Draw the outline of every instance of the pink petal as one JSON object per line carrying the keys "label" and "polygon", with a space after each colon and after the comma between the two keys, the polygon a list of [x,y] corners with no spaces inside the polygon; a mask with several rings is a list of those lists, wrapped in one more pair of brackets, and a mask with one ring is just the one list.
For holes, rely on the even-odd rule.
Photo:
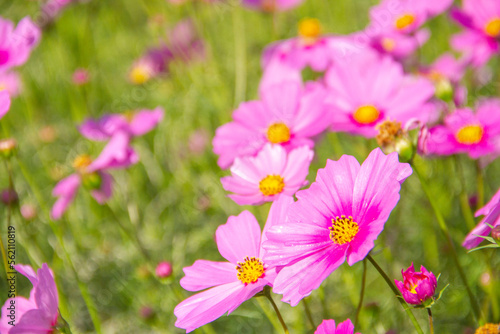
{"label": "pink petal", "polygon": [[262,234],[261,241],[261,248],[258,256],[262,259],[265,258],[265,251],[262,245],[268,240],[267,233],[273,226],[285,225],[284,224],[287,220],[286,216],[288,212],[290,206],[294,201],[293,196],[280,196],[271,206]]}
{"label": "pink petal", "polygon": [[9,110],[11,102],[10,97],[8,92],[4,90],[5,91],[0,91],[0,118],[4,117],[5,115]]}
{"label": "pink petal", "polygon": [[140,136],[150,131],[157,126],[159,122],[163,119],[164,114],[164,110],[159,107],[151,111],[147,110],[142,110],[135,114],[129,126],[130,131],[132,135],[136,136]]}
{"label": "pink petal", "polygon": [[270,86],[262,92],[262,99],[269,111],[268,112],[277,120],[283,121],[287,124],[292,121],[299,105],[299,101],[301,96],[301,84],[294,81],[290,81]]}
{"label": "pink petal", "polygon": [[53,326],[51,319],[47,318],[43,310],[39,309],[33,309],[26,312],[20,319],[16,326],[10,329],[9,334],[45,334],[49,333],[53,330],[52,326]]}
{"label": "pink petal", "polygon": [[7,299],[3,306],[1,310],[2,316],[0,320],[0,333],[9,333],[9,330],[13,327],[8,323],[13,320],[6,316],[10,314],[10,310],[7,310],[7,308],[11,307],[11,300],[15,301],[14,302],[15,312],[15,324],[18,324],[23,315],[30,310],[38,308],[34,301],[27,299],[23,297],[17,297],[13,298]]}
{"label": "pink petal", "polygon": [[137,155],[130,145],[130,137],[125,131],[117,131],[112,137],[99,156],[88,166],[87,171],[92,172],[105,169],[120,168],[126,168],[138,162],[138,157]]}
{"label": "pink petal", "polygon": [[354,326],[349,318],[343,322],[338,324],[336,334],[353,334],[354,332]]}
{"label": "pink petal", "polygon": [[53,320],[57,319],[58,311],[58,294],[56,285],[54,279],[50,270],[45,262],[37,272],[39,281],[37,286],[35,289],[35,298],[38,308],[43,311],[46,316],[49,320]]}
{"label": "pink petal", "polygon": [[183,268],[185,275],[180,281],[180,285],[185,289],[189,291],[197,291],[212,287],[237,281],[237,272],[234,264],[227,262],[216,262],[204,260],[196,260],[192,266]]}
{"label": "pink petal", "polygon": [[318,327],[314,333],[315,334],[336,334],[336,325],[334,320],[323,320],[323,321]]}

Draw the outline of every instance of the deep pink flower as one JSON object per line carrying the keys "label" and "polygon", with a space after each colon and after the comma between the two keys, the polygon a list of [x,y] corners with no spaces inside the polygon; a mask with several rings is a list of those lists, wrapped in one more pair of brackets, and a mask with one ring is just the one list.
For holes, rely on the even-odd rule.
{"label": "deep pink flower", "polygon": [[155,271],[156,275],[160,278],[164,278],[168,277],[172,275],[172,265],[170,262],[166,261],[162,261],[157,264]]}
{"label": "deep pink flower", "polygon": [[10,21],[0,18],[0,72],[3,72],[13,67],[22,65],[27,61],[31,52],[36,46],[40,40],[41,32],[39,28],[31,21],[29,17],[25,17],[20,21],[15,29],[13,23]]}
{"label": "deep pink flower", "polygon": [[267,231],[268,240],[264,245],[267,252],[264,260],[271,265],[284,266],[279,272],[274,284],[273,291],[283,295],[283,301],[288,302],[293,306],[319,286],[333,271],[346,261],[351,265],[363,259],[374,246],[374,242],[383,229],[392,210],[399,200],[400,184],[413,172],[408,164],[398,162],[397,152],[385,156],[379,148],[373,150],[361,166],[354,157],[344,155],[337,161],[328,160],[325,168],[318,170],[316,180],[308,189],[297,192],[298,201],[291,204],[288,210],[287,221],[282,220]]}
{"label": "deep pink flower", "polygon": [[[319,325],[314,334],[353,334],[354,332],[354,326],[349,318],[343,322],[338,324],[338,326],[336,326],[336,324],[334,320],[323,320],[323,322]],[[357,333],[355,334],[359,334],[361,333]]]}
{"label": "deep pink flower", "polygon": [[462,245],[464,248],[471,249],[478,246],[484,239],[479,236],[488,236],[492,229],[488,225],[488,224],[494,227],[500,226],[500,188],[497,192],[486,205],[477,211],[475,215],[477,217],[483,215],[485,216],[478,224],[466,237]]}
{"label": "deep pink flower", "polygon": [[471,158],[476,159],[491,153],[495,153],[498,149],[498,143],[500,140],[500,100],[496,99],[490,99],[482,101],[478,106],[476,114],[469,108],[458,109],[454,112],[446,116],[444,121],[445,125],[439,125],[431,128],[427,142],[427,149],[429,154],[446,155],[461,153],[468,153]]}
{"label": "deep pink flower", "polygon": [[266,201],[273,201],[283,195],[292,196],[296,191],[307,183],[306,180],[309,170],[309,166],[314,154],[312,150],[306,146],[294,149],[288,153],[281,145],[276,145],[268,143],[263,148],[255,157],[250,157],[236,158],[234,163],[231,168],[232,176],[222,177],[221,182],[226,191],[234,192],[228,196],[240,205],[251,205],[260,204]]}
{"label": "deep pink flower", "polygon": [[295,147],[306,146],[313,147],[314,143],[311,138],[322,132],[330,125],[327,116],[329,112],[324,102],[327,93],[321,85],[312,82],[303,88],[298,82],[285,82],[268,87],[261,92],[261,100],[242,103],[233,114],[233,121],[218,128],[213,142],[214,152],[219,155],[218,163],[221,168],[229,168],[236,157],[253,156],[268,142],[282,145],[289,151]]}
{"label": "deep pink flower", "polygon": [[418,305],[433,297],[437,286],[437,281],[435,275],[431,272],[427,271],[425,267],[421,266],[420,272],[415,272],[413,262],[410,267],[405,271],[402,270],[403,281],[394,280],[397,287],[402,294],[405,301],[410,304],[414,305]]}
{"label": "deep pink flower", "polygon": [[242,2],[244,6],[256,10],[267,12],[279,12],[288,10],[296,7],[301,4],[305,0],[243,0]]}
{"label": "deep pink flower", "polygon": [[350,63],[330,67],[326,75],[325,82],[331,94],[326,103],[332,107],[332,131],[344,131],[369,137],[374,137],[378,132],[375,126],[385,120],[397,121],[404,124],[409,120],[415,118],[425,123],[434,117],[435,107],[427,102],[434,96],[434,85],[428,80],[424,78],[405,75],[402,65],[386,56],[376,58],[369,56],[354,57]]}
{"label": "deep pink flower", "polygon": [[275,270],[264,261],[265,251],[260,245],[267,239],[265,233],[271,225],[283,220],[286,206],[294,199],[284,196],[272,204],[262,236],[260,227],[254,216],[249,211],[244,211],[239,215],[230,217],[225,225],[219,226],[216,232],[216,241],[220,253],[228,262],[216,262],[204,260],[198,260],[191,266],[183,269],[186,276],[180,280],[181,287],[189,291],[205,290],[185,300],[175,307],[174,312],[177,318],[175,326],[184,329],[189,332],[220,317],[227,312],[231,313],[242,303],[261,291],[267,285],[272,285],[276,274]]}
{"label": "deep pink flower", "polygon": [[453,37],[451,43],[454,48],[467,54],[470,58],[473,65],[480,66],[486,63],[491,57],[491,56],[500,52],[500,46],[499,42],[500,32],[500,2],[489,0],[464,0],[462,9],[455,9],[452,13],[452,17],[467,29]]}
{"label": "deep pink flower", "polygon": [[7,91],[12,99],[17,96],[18,96],[21,90],[21,81],[18,74],[16,72],[12,71],[7,71],[9,72],[0,72],[0,91]]}
{"label": "deep pink flower", "polygon": [[2,90],[4,91],[0,91],[0,119],[4,117],[9,110],[10,108],[11,102],[9,94],[6,90]]}
{"label": "deep pink flower", "polygon": [[158,107],[156,109],[152,110],[143,109],[136,112],[129,112],[122,114],[108,114],[103,116],[99,119],[88,119],[79,126],[79,130],[82,135],[88,139],[98,141],[104,141],[109,139],[117,133],[122,131],[132,137],[137,136],[141,136],[155,128],[163,118],[164,112],[162,108]]}
{"label": "deep pink flower", "polygon": [[[27,333],[48,334],[52,333],[57,322],[58,316],[58,293],[53,274],[45,262],[36,273],[29,265],[14,265],[15,270],[29,279],[33,286],[33,288],[30,293],[30,298],[20,297],[11,298],[6,301],[2,308],[2,316],[0,320],[0,332],[3,334],[22,334]],[[8,309],[15,305],[15,315],[12,317],[8,317],[13,313]],[[15,326],[13,327],[10,322],[15,320]]]}

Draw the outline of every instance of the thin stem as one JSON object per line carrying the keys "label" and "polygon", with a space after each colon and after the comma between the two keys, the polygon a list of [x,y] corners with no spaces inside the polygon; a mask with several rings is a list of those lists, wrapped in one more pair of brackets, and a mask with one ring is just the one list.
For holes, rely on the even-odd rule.
{"label": "thin stem", "polygon": [[264,293],[272,305],[277,316],[283,328],[285,334],[289,334],[289,331],[285,323],[277,306],[272,298],[272,297],[270,294],[270,289],[267,285],[264,289]]}
{"label": "thin stem", "polygon": [[312,315],[307,301],[306,298],[303,298],[302,301],[305,309],[306,315],[311,326],[314,330],[315,326],[314,321]]}
{"label": "thin stem", "polygon": [[279,323],[276,319],[276,317],[274,317],[272,312],[267,304],[265,304],[263,298],[259,297],[254,298],[254,299],[259,305],[270,322],[274,328],[276,332],[277,332],[281,331],[281,327]]}
{"label": "thin stem", "polygon": [[6,253],[2,238],[1,239],[1,234],[0,237],[0,250],[2,254],[2,257],[5,271],[6,279],[8,279],[8,277],[9,267]]}
{"label": "thin stem", "polygon": [[436,201],[432,197],[431,192],[428,187],[422,175],[416,166],[413,164],[412,166],[420,181],[422,188],[430,203],[442,232],[445,234],[446,240],[451,251],[452,256],[462,281],[466,288],[476,320],[481,319],[481,313],[478,302],[476,300],[474,295],[471,290],[467,281],[466,275],[459,261],[457,253],[450,233],[447,225],[442,215],[437,206]]}
{"label": "thin stem", "polygon": [[397,300],[398,300],[410,319],[414,327],[419,334],[424,334],[419,324],[408,305],[404,300],[400,292],[388,276],[383,270],[376,262],[371,256],[372,255],[368,254],[367,258],[377,270],[381,275],[384,279],[395,295]]}
{"label": "thin stem", "polygon": [[359,315],[363,305],[364,293],[365,293],[366,277],[367,268],[366,261],[366,257],[363,261],[363,268],[362,281],[360,295],[359,303],[356,312],[355,318],[354,327],[357,328],[359,317]]}
{"label": "thin stem", "polygon": [[460,202],[461,210],[466,222],[468,230],[470,230],[474,228],[476,224],[474,218],[470,205],[469,200],[466,189],[466,184],[464,172],[459,158],[456,155],[454,158],[455,164],[457,167],[457,172],[459,176],[461,184],[461,189],[459,197]]}
{"label": "thin stem", "polygon": [[429,318],[429,322],[430,334],[434,334],[433,318],[432,313],[430,308],[427,308]]}
{"label": "thin stem", "polygon": [[234,104],[236,106],[245,99],[246,85],[246,44],[245,35],[244,16],[241,11],[242,10],[240,6],[235,6],[233,9],[233,26],[234,36],[235,58],[235,99]]}
{"label": "thin stem", "polygon": [[479,166],[479,161],[476,162],[476,166],[477,180],[476,179],[477,187],[477,208],[480,208],[484,206],[484,178],[482,169],[480,165]]}

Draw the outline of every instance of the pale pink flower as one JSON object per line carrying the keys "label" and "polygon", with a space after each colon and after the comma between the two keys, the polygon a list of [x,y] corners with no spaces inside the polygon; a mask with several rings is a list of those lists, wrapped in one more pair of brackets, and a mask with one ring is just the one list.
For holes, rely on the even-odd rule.
{"label": "pale pink flower", "polygon": [[305,146],[294,149],[288,153],[282,146],[267,143],[264,147],[255,157],[250,157],[236,158],[234,163],[231,169],[232,175],[220,179],[225,190],[235,194],[227,195],[239,205],[253,205],[260,204],[267,201],[273,201],[283,195],[292,196],[299,189],[307,183],[306,178],[308,174],[310,163],[313,157],[314,153],[309,147]]}
{"label": "pale pink flower", "polygon": [[399,200],[401,185],[412,171],[408,163],[399,163],[397,152],[385,156],[379,148],[373,150],[361,166],[354,157],[344,155],[337,161],[328,160],[325,168],[319,170],[316,179],[309,188],[295,193],[299,201],[289,204],[287,219],[273,225],[267,233],[268,241],[264,243],[266,254],[264,261],[274,266],[283,266],[274,282],[273,292],[283,294],[283,301],[295,306],[303,298],[319,287],[322,282],[345,261],[351,265],[365,258],[374,246],[374,242],[383,230],[391,212]]}
{"label": "pale pink flower", "polygon": [[261,92],[261,100],[252,101],[243,103],[233,112],[233,121],[218,128],[213,142],[214,152],[219,155],[218,163],[221,168],[229,168],[236,157],[253,156],[267,143],[280,144],[288,151],[297,147],[304,146],[313,147],[315,142],[311,139],[322,132],[330,125],[328,119],[329,112],[324,102],[327,92],[320,84],[310,83],[303,87],[297,82],[283,82],[269,87]]}

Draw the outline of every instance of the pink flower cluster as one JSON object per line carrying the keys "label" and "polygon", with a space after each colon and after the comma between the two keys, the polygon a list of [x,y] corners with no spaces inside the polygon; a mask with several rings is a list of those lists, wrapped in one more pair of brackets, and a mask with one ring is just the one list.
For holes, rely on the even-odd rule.
{"label": "pink flower cluster", "polygon": [[61,218],[64,213],[75,198],[79,187],[83,185],[90,189],[92,197],[100,204],[104,204],[112,195],[112,180],[109,170],[126,168],[138,162],[138,156],[130,144],[133,137],[143,135],[153,129],[163,119],[163,109],[157,108],[153,110],[143,110],[121,114],[110,114],[96,120],[90,119],[81,124],[79,128],[81,134],[87,139],[97,141],[107,141],[107,143],[99,156],[94,161],[87,155],[78,156],[73,163],[76,172],[60,181],[53,190],[53,196],[58,197],[51,211],[52,218],[56,220]]}

